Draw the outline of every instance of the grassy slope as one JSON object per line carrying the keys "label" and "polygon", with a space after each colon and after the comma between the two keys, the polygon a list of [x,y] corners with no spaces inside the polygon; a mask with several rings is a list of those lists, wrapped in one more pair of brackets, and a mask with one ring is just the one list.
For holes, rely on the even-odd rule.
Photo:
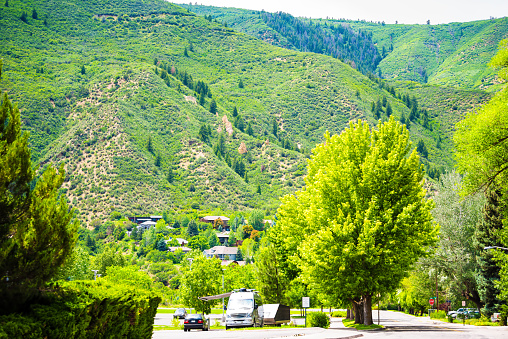
{"label": "grassy slope", "polygon": [[[10,7],[0,7],[0,55],[5,65],[0,87],[20,104],[26,129],[30,131],[35,159],[43,163],[65,161],[68,172],[65,188],[72,204],[81,211],[81,218],[89,220],[116,210],[126,213],[152,213],[166,209],[190,207],[194,203],[201,207],[231,209],[276,206],[278,196],[303,185],[305,157],[298,152],[281,149],[271,133],[273,118],[277,120],[282,135],[308,150],[322,140],[323,132],[339,133],[351,119],[363,118],[375,124],[370,109],[371,102],[386,95],[397,117],[410,112],[402,103],[374,85],[370,80],[339,61],[325,56],[291,51],[275,47],[202,18],[192,16],[186,11],[163,1],[146,1],[143,8],[134,1],[111,1],[104,5],[100,2],[74,1],[9,1]],[[219,132],[224,130],[223,115],[232,121],[231,111],[235,105],[248,123],[252,123],[256,134],[252,137],[238,131],[226,138],[226,149],[231,156],[239,156],[237,149],[243,141],[249,152],[243,156],[250,179],[248,184],[214,154],[210,146],[197,140],[197,131],[204,122],[213,127],[212,143],[216,142]],[[186,69],[194,79],[207,81],[218,104],[218,115],[212,115],[204,108],[189,102],[183,97],[197,95],[173,78],[169,87],[154,73],[153,58],[172,63],[180,69]],[[432,152],[436,131],[428,131],[415,124],[411,129],[414,141],[422,138]],[[170,184],[165,178],[170,165],[176,170],[176,180]],[[150,134],[156,151],[150,154],[145,147]],[[450,154],[443,154],[436,162],[443,165],[449,165]],[[23,10],[29,14],[28,23],[18,20]],[[183,57],[183,49],[192,43],[194,51]],[[30,16],[32,7],[37,9],[39,20],[33,20]],[[155,154],[161,154],[161,167],[155,166]],[[255,191],[258,184],[262,187],[261,197]],[[196,192],[188,192],[191,184],[195,184]],[[237,86],[240,79],[245,83],[244,89]],[[152,15],[145,15],[147,6]],[[86,73],[79,72],[84,64]],[[122,21],[122,15],[131,17]]]}

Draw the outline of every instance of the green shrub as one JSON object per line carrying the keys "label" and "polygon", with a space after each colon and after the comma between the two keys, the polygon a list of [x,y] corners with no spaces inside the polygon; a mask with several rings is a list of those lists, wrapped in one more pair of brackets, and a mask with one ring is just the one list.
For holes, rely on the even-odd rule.
{"label": "green shrub", "polygon": [[347,315],[347,311],[334,311],[333,313],[332,311],[331,317],[338,317],[345,318]]}
{"label": "green shrub", "polygon": [[430,314],[430,318],[433,319],[446,319],[447,317],[447,315],[445,311],[441,310],[442,311],[437,311]]}
{"label": "green shrub", "polygon": [[26,314],[20,315],[12,314],[0,317],[0,338],[111,338],[115,337],[136,338],[151,338],[152,334],[154,317],[161,298],[151,291],[119,284],[112,284],[101,279],[96,281],[82,281],[60,282],[56,285],[49,286],[46,292],[36,301],[30,305],[30,309]]}
{"label": "green shrub", "polygon": [[0,339],[17,338],[23,338],[28,339],[35,338],[39,338],[43,337],[42,332],[42,323],[30,318],[17,314],[10,314],[8,315],[0,316]]}
{"label": "green shrub", "polygon": [[328,316],[323,312],[312,312],[307,314],[307,322],[308,326],[313,327],[317,327],[328,328],[330,325],[330,320]]}

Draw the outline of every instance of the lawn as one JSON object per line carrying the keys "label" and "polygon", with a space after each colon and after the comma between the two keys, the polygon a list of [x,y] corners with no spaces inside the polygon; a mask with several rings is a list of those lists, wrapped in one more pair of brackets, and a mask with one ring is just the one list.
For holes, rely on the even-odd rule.
{"label": "lawn", "polygon": [[383,328],[383,326],[374,324],[368,326],[361,324],[356,324],[355,325],[354,320],[344,319],[342,321],[345,327],[348,327],[355,328],[358,330],[372,330],[380,328]]}

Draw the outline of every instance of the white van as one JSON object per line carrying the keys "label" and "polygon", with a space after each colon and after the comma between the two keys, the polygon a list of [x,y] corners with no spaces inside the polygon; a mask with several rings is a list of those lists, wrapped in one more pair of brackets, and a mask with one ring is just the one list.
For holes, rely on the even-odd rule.
{"label": "white van", "polygon": [[243,289],[235,290],[230,295],[226,313],[226,329],[236,327],[263,327],[263,308],[261,298],[256,290],[241,288]]}

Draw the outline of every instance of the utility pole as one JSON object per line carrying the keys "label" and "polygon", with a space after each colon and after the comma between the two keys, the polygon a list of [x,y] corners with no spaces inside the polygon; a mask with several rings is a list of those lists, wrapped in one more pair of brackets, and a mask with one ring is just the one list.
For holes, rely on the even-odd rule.
{"label": "utility pole", "polygon": [[436,269],[436,310],[439,311],[439,304],[438,287],[438,273]]}

